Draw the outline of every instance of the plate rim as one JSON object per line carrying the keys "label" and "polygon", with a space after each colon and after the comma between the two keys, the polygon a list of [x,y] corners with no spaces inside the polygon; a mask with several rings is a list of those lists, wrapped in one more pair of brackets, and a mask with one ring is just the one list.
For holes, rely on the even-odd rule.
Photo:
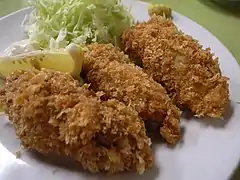
{"label": "plate rim", "polygon": [[[238,66],[238,72],[236,73],[240,74],[240,68],[239,64],[236,59],[232,54],[230,50],[218,39],[215,35],[203,26],[199,24],[193,20],[188,17],[181,14],[175,11],[174,10],[174,14],[178,15],[179,16],[184,16],[182,17],[189,19],[187,20],[192,22],[190,23],[192,23],[196,26],[201,27],[199,28],[203,29],[209,33],[212,37],[213,39],[214,37],[216,42],[217,40],[218,44],[219,44],[227,51],[229,55],[231,55],[234,60],[235,60],[235,64],[234,65]],[[27,12],[33,8],[29,7],[25,7],[27,8],[23,8],[6,15],[0,18],[0,21],[7,20],[9,17],[14,16],[19,13],[22,13]],[[140,1],[136,0],[138,1],[132,0],[128,0],[134,3],[138,3],[145,4],[146,6],[150,4],[150,3]],[[235,167],[232,171],[232,173],[228,176],[230,177],[234,172],[236,168]],[[229,61],[232,63],[233,63],[233,61]],[[227,61],[226,59],[225,61]]]}
{"label": "plate rim", "polygon": [[24,7],[26,8],[22,8],[18,10],[12,12],[4,16],[0,17],[0,21],[6,20],[8,18],[17,14],[31,9],[31,7]]}

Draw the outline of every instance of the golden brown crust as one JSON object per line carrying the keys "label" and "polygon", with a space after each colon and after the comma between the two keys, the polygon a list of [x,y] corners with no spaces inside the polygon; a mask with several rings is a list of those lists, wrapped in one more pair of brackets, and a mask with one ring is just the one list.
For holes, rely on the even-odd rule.
{"label": "golden brown crust", "polygon": [[0,102],[13,124],[16,130],[16,134],[26,148],[36,150],[44,154],[53,153],[70,156],[81,164],[83,168],[93,172],[107,172],[114,173],[124,171],[136,171],[141,174],[148,168],[152,166],[152,153],[150,147],[150,140],[146,135],[146,131],[143,122],[139,119],[138,114],[134,109],[125,105],[114,99],[103,102],[99,101],[98,97],[92,92],[85,87],[79,87],[79,84],[68,74],[46,70],[40,71],[33,70],[24,72],[24,71],[17,72],[7,79],[6,85],[0,89]]}
{"label": "golden brown crust", "polygon": [[225,107],[229,102],[228,78],[221,76],[221,72],[218,63],[217,58],[214,58],[209,49],[203,49],[199,43],[191,37],[180,32],[173,23],[172,21],[159,17],[153,17],[147,22],[139,24],[123,33],[122,40],[125,51],[133,57],[141,59],[145,71],[155,80],[163,85],[172,97],[176,104],[181,107],[188,108],[197,116],[207,116],[217,118],[222,116]]}
{"label": "golden brown crust", "polygon": [[157,83],[138,67],[131,63],[125,63],[130,61],[120,50],[110,45],[97,44],[89,46],[90,51],[85,54],[86,61],[84,62],[85,66],[89,67],[87,75],[87,80],[95,91],[104,91],[109,98],[115,98],[136,109],[140,116],[145,120],[154,121],[161,126],[160,133],[166,140],[169,144],[176,144],[180,136],[180,124],[179,119],[180,113],[178,108],[174,105],[172,103],[165,90],[161,85]]}

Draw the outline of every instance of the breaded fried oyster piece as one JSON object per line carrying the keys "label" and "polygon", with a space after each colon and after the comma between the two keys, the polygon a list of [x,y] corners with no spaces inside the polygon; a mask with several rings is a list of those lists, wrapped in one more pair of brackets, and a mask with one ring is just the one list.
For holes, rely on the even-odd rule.
{"label": "breaded fried oyster piece", "polygon": [[21,141],[24,147],[28,149],[32,149],[44,154],[53,153],[60,155],[67,155],[80,163],[83,168],[91,172],[108,172],[113,173],[125,171],[135,171],[141,174],[148,168],[152,167],[152,152],[150,148],[150,140],[146,135],[146,131],[143,122],[139,119],[138,114],[132,107],[123,104],[115,99],[111,99],[101,102],[94,92],[88,90],[87,87],[80,87],[78,82],[73,79],[69,74],[48,70],[30,70],[16,72],[8,78],[6,84],[0,90],[0,102],[3,106],[5,112],[14,126],[16,131],[17,136]]}
{"label": "breaded fried oyster piece", "polygon": [[178,106],[182,108],[189,108],[197,117],[207,116],[215,118],[222,117],[225,107],[229,102],[228,78],[223,76],[222,76],[217,59],[211,53],[209,48],[205,49],[194,39],[190,36],[186,35],[179,31],[172,21],[161,17],[153,16],[149,21],[138,24],[134,27],[125,31],[122,36],[122,42],[125,52],[131,56],[140,59],[142,62],[144,71],[148,74],[153,77],[154,80],[162,84]]}
{"label": "breaded fried oyster piece", "polygon": [[93,44],[88,46],[89,50],[85,53],[84,70],[86,74],[87,83],[91,83],[91,88],[96,91],[101,91],[105,92],[107,98],[114,98],[125,103],[126,104],[135,108],[143,120],[158,124],[160,133],[167,142],[171,144],[175,144],[178,142],[180,135],[180,110],[174,105],[173,105],[164,88],[145,73],[138,67],[131,63],[127,56],[117,48],[110,44]]}

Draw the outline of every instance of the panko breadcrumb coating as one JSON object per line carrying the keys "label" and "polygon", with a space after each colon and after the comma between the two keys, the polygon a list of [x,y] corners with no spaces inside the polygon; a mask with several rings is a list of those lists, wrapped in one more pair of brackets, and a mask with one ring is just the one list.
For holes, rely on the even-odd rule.
{"label": "panko breadcrumb coating", "polygon": [[197,117],[207,116],[215,118],[222,117],[225,107],[229,102],[228,78],[221,75],[221,72],[219,67],[217,58],[214,58],[209,48],[205,49],[195,40],[190,36],[186,35],[179,31],[172,21],[161,17],[153,16],[150,21],[138,24],[130,29],[125,31],[122,36],[122,42],[126,53],[134,57],[142,60],[144,70],[156,81],[162,84],[178,106],[182,108],[189,108]]}
{"label": "panko breadcrumb coating", "polygon": [[132,63],[128,63],[130,61],[127,56],[122,53],[119,49],[110,44],[94,44],[88,46],[89,51],[85,52],[84,70],[87,71],[87,82],[91,84],[91,88],[96,91],[102,91],[106,93],[107,98],[114,98],[125,103],[126,104],[135,108],[141,117],[146,121],[148,120],[154,122],[160,126],[160,133],[167,142],[171,144],[176,144],[180,136],[180,124],[179,120],[180,112],[178,108],[174,105],[172,103],[165,90],[161,85],[157,83],[145,73],[143,72],[141,68],[136,66]]}
{"label": "panko breadcrumb coating", "polygon": [[67,155],[80,163],[83,168],[92,172],[108,172],[113,173],[125,171],[136,171],[141,174],[148,168],[152,166],[152,152],[150,148],[150,141],[146,134],[143,122],[139,119],[138,114],[134,109],[114,99],[102,102],[99,99],[96,94],[88,90],[87,87],[80,87],[78,82],[73,79],[69,74],[62,73],[49,70],[31,70],[16,72],[8,78],[5,86],[0,89],[0,102],[3,106],[4,110],[15,127],[16,133],[18,137],[26,148],[36,150],[44,154],[53,153],[60,155]]}

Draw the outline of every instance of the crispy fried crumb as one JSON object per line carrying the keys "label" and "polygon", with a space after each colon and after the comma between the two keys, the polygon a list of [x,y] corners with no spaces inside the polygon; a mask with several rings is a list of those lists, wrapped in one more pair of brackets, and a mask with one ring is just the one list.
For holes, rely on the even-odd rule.
{"label": "crispy fried crumb", "polygon": [[125,171],[135,171],[141,174],[148,168],[152,166],[152,152],[150,148],[151,141],[146,135],[146,131],[143,122],[139,119],[138,114],[134,109],[123,104],[115,99],[111,99],[101,102],[94,92],[88,90],[88,85],[79,88],[79,83],[72,78],[69,74],[57,72],[49,70],[30,70],[16,72],[8,78],[4,87],[0,89],[0,101],[3,105],[4,110],[15,127],[16,133],[24,147],[28,149],[32,149],[44,154],[52,153],[69,156],[80,163],[84,169],[94,173],[99,172],[106,172],[113,173]]}
{"label": "crispy fried crumb", "polygon": [[20,159],[22,154],[21,155],[21,150],[17,150],[15,154],[16,155],[16,159]]}
{"label": "crispy fried crumb", "polygon": [[122,53],[119,49],[114,47],[110,44],[94,44],[88,46],[89,52],[85,53],[85,57],[86,59],[84,63],[85,71],[87,68],[87,81],[91,84],[91,88],[97,91],[102,91],[106,93],[106,98],[115,98],[125,103],[126,105],[134,107],[142,118],[146,121],[151,121],[157,123],[160,127],[160,133],[169,144],[176,144],[180,136],[180,125],[179,121],[180,111],[175,105],[173,105],[164,88],[145,73],[138,67],[131,63],[128,57]]}
{"label": "crispy fried crumb", "polygon": [[189,108],[197,117],[207,116],[215,118],[222,117],[224,109],[229,102],[228,78],[221,75],[221,72],[219,67],[217,58],[214,58],[209,48],[205,49],[194,39],[190,36],[186,35],[179,31],[172,21],[161,17],[153,16],[151,20],[141,23],[130,29],[125,31],[122,36],[122,41],[125,51],[133,57],[141,59],[145,71],[156,81],[162,84],[166,89],[176,104],[182,108]]}

